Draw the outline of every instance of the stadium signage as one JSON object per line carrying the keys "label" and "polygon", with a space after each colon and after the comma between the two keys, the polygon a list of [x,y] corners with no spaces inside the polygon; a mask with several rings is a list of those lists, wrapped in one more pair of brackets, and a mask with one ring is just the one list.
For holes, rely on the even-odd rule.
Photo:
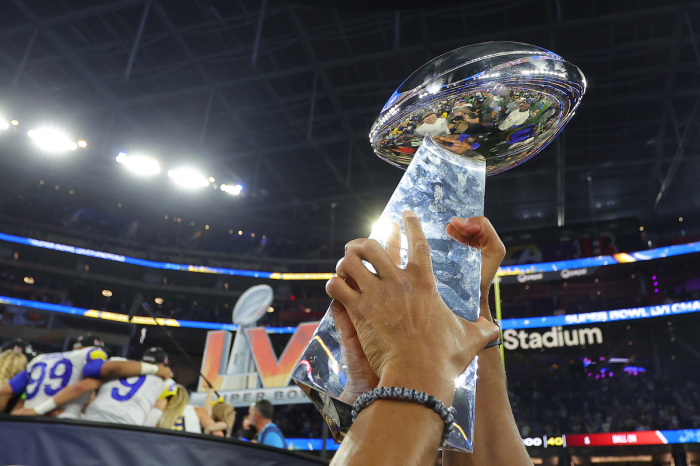
{"label": "stadium signage", "polygon": [[577,346],[587,344],[603,344],[603,338],[602,331],[598,327],[563,330],[562,326],[557,326],[544,333],[534,332],[527,332],[523,330],[518,331],[514,329],[505,330],[503,334],[504,340],[504,348],[508,350],[550,348],[570,346]]}
{"label": "stadium signage", "polygon": [[[306,323],[298,326],[288,342],[281,356],[277,357],[266,329],[262,327],[242,329],[238,331],[244,331],[252,354],[253,371],[243,374],[230,374],[227,368],[232,367],[234,355],[231,351],[233,338],[232,333],[226,330],[208,331],[202,362],[201,371],[225,400],[235,407],[249,406],[252,402],[266,399],[275,404],[310,403],[299,387],[289,385],[292,373],[302,355],[305,348],[317,329],[319,323]],[[193,404],[203,403],[209,385],[200,377],[199,392],[193,395]]]}
{"label": "stadium signage", "polygon": [[544,273],[536,273],[534,274],[521,274],[517,276],[517,281],[520,283],[525,283],[531,281],[539,281],[543,279],[544,277]]}
{"label": "stadium signage", "polygon": [[578,277],[591,276],[597,271],[598,267],[582,267],[584,268],[572,269],[565,269],[557,271],[537,271],[525,272],[514,275],[509,275],[501,276],[500,282],[504,284],[516,284],[514,283],[524,284],[529,282],[552,281],[559,281]]}
{"label": "stadium signage", "polygon": [[588,274],[588,269],[586,268],[582,268],[580,269],[565,269],[560,272],[560,276],[564,279],[572,278],[573,277],[584,276]]}

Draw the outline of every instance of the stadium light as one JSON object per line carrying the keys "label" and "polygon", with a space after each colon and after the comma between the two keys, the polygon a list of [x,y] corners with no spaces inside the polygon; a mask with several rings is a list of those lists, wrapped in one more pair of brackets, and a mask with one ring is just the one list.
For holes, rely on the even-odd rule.
{"label": "stadium light", "polygon": [[35,282],[34,278],[27,276],[25,276],[23,281],[28,284],[34,284]]}
{"label": "stadium light", "polygon": [[64,152],[70,150],[75,150],[79,147],[75,142],[71,141],[66,134],[60,131],[46,128],[47,129],[30,130],[27,134],[39,148],[46,152],[55,153]]}
{"label": "stadium light", "polygon": [[12,124],[10,125],[17,126],[19,125],[19,121],[17,120],[12,120],[10,123]]}
{"label": "stadium light", "polygon": [[1,120],[0,121],[0,129],[4,130],[8,129],[10,125],[7,121]]}
{"label": "stadium light", "polygon": [[120,152],[116,158],[117,162],[124,165],[129,170],[139,175],[154,175],[160,172],[161,170],[160,166],[157,160],[143,156],[128,156],[124,152]]}
{"label": "stadium light", "polygon": [[243,188],[241,184],[232,185],[222,184],[220,187],[221,191],[234,195],[239,195],[241,192]]}
{"label": "stadium light", "polygon": [[112,291],[107,289],[103,290],[102,291],[102,295],[105,297],[112,297],[113,295]]}
{"label": "stadium light", "polygon": [[87,146],[87,142],[84,140],[79,140],[77,143],[77,145],[81,148],[86,148]]}
{"label": "stadium light", "polygon": [[174,170],[170,170],[167,175],[174,180],[179,185],[184,188],[192,189],[193,188],[202,188],[208,186],[210,183],[207,177],[204,176],[196,170],[188,168],[182,168]]}

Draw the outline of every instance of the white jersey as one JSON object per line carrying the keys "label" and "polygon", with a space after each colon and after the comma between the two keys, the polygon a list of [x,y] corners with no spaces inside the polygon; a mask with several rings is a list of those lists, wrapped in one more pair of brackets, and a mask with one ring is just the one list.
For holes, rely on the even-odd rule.
{"label": "white jersey", "polygon": [[[121,379],[111,380],[100,387],[95,398],[88,407],[83,418],[92,421],[134,425],[143,425],[148,414],[159,399],[175,394],[175,382],[171,379],[166,380],[154,375],[142,375]],[[127,360],[122,358],[113,358],[110,360]]]}
{"label": "white jersey", "polygon": [[[66,387],[88,377],[100,377],[101,366],[107,358],[106,354],[101,348],[93,347],[88,347],[83,349],[60,353],[42,354],[33,359],[26,367],[27,378],[25,391],[26,397],[24,407],[28,409],[34,408]],[[63,405],[64,411],[59,417],[79,419],[83,407],[92,394],[88,392]]]}
{"label": "white jersey", "polygon": [[183,413],[175,422],[173,426],[173,430],[175,430],[201,434],[202,432],[198,417],[196,412],[194,406],[190,405],[186,405],[184,409]]}

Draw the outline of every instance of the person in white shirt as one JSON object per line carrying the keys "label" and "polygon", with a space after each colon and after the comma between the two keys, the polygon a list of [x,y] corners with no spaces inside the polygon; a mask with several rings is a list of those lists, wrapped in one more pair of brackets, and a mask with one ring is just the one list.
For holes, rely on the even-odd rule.
{"label": "person in white shirt", "polygon": [[416,128],[414,135],[422,137],[428,135],[428,134],[433,137],[446,135],[450,134],[446,119],[442,118],[439,118],[435,112],[429,112],[424,118],[421,125]]}
{"label": "person in white shirt", "polygon": [[517,110],[513,110],[498,126],[501,131],[505,131],[515,126],[518,126],[525,122],[529,117],[529,112],[530,104],[526,102],[521,102]]}
{"label": "person in white shirt", "polygon": [[24,393],[26,400],[21,400],[13,414],[28,415],[42,415],[52,412],[60,407],[62,411],[57,416],[76,419],[81,416],[81,410],[91,395],[91,390],[83,390],[78,393],[66,389],[85,379],[122,378],[152,374],[165,379],[172,377],[172,373],[168,367],[161,368],[153,364],[125,360],[121,361],[107,361],[107,356],[98,339],[91,337],[90,346],[63,353],[50,353],[37,356],[27,365],[26,369],[17,375],[0,389],[0,412],[4,409],[7,402],[13,395]]}

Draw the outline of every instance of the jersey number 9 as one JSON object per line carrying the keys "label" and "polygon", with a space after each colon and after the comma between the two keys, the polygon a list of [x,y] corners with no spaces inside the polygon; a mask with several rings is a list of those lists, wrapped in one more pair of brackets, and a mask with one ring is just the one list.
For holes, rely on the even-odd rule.
{"label": "jersey number 9", "polygon": [[128,379],[120,379],[119,381],[123,386],[129,388],[124,394],[120,393],[120,386],[118,389],[117,387],[113,388],[111,394],[112,398],[118,401],[126,401],[132,398],[144,383],[146,379],[146,376],[139,376],[134,383],[130,383]]}

